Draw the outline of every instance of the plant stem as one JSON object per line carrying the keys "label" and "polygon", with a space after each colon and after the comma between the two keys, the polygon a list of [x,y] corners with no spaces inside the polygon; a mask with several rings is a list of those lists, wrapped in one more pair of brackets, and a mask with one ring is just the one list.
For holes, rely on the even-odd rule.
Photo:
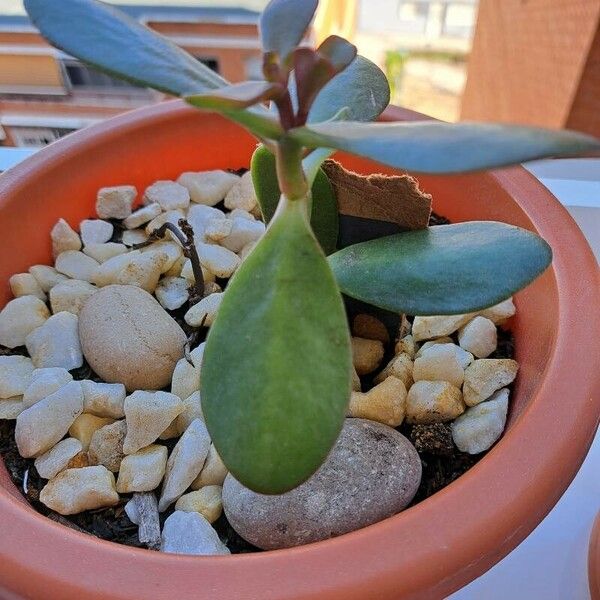
{"label": "plant stem", "polygon": [[194,236],[193,229],[186,219],[179,219],[179,225],[180,229],[172,223],[167,222],[157,229],[153,231],[145,242],[132,246],[132,249],[136,250],[150,245],[156,241],[164,238],[167,231],[173,233],[182,246],[184,256],[190,260],[195,280],[190,300],[190,304],[195,304],[204,297],[205,291],[205,284],[202,269],[194,242]]}
{"label": "plant stem", "polygon": [[301,200],[307,200],[309,193],[309,187],[303,170],[302,161],[303,152],[301,146],[289,138],[285,136],[278,141],[276,152],[276,160],[277,174],[281,191],[290,201]]}

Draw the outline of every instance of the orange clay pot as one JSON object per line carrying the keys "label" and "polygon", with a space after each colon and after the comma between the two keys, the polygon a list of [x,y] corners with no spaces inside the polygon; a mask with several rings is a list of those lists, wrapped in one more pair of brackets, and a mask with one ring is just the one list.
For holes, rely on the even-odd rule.
{"label": "orange clay pot", "polygon": [[[455,222],[475,219],[505,221],[537,232],[549,242],[554,252],[553,267],[515,298],[519,310],[512,326],[516,339],[516,355],[521,367],[512,400],[507,431],[497,445],[465,475],[430,498],[392,518],[347,535],[298,548],[228,557],[200,557],[169,555],[112,544],[66,528],[36,513],[22,498],[0,463],[0,595],[3,599],[86,600],[112,599],[127,600],[271,600],[440,599],[485,572],[522,541],[553,507],[577,471],[591,443],[599,419],[600,358],[596,342],[600,337],[598,266],[577,225],[552,195],[521,167],[489,173],[447,177],[420,176],[421,188],[433,194],[435,210]],[[74,134],[46,148],[0,177],[0,255],[5,257],[0,266],[1,302],[9,300],[7,277],[34,264],[51,262],[49,231],[60,216],[75,224],[93,214],[96,190],[104,185],[135,184],[140,191],[156,179],[175,179],[181,171],[246,167],[257,142],[241,129],[219,117],[197,112],[177,100],[126,114]],[[374,163],[340,155],[345,165],[359,172],[393,172]],[[414,114],[392,108],[386,119],[414,118]]]}
{"label": "orange clay pot", "polygon": [[595,520],[590,537],[588,560],[588,571],[589,585],[591,600],[600,600],[600,511]]}

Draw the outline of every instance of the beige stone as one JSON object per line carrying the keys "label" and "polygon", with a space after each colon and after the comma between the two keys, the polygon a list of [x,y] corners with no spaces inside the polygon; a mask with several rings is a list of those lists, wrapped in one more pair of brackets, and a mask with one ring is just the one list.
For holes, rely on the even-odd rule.
{"label": "beige stone", "polygon": [[167,257],[162,267],[161,274],[165,274],[167,272],[182,258],[183,252],[181,244],[175,241],[164,240],[162,241],[158,241],[140,250],[142,255],[152,253],[156,254],[161,253],[165,254]]}
{"label": "beige stone", "polygon": [[377,384],[382,383],[388,376],[393,376],[401,380],[407,389],[409,389],[413,382],[413,361],[407,353],[400,353],[395,356],[375,378],[374,381]]}
{"label": "beige stone", "polygon": [[214,523],[221,515],[223,510],[222,499],[222,487],[218,485],[209,485],[195,491],[185,494],[178,499],[175,505],[175,510],[200,513],[209,523]]}
{"label": "beige stone", "polygon": [[186,313],[184,318],[187,324],[193,327],[198,327],[202,326],[206,327],[210,327],[214,322],[218,313],[219,308],[224,296],[224,293],[213,293],[203,298],[197,303],[192,306]]}
{"label": "beige stone", "polygon": [[389,342],[389,334],[384,324],[377,318],[369,314],[362,313],[355,316],[352,322],[352,335],[356,337],[381,341],[384,345]]}
{"label": "beige stone", "polygon": [[120,493],[126,493],[152,491],[159,486],[165,472],[167,460],[167,448],[161,445],[153,444],[123,458],[120,467],[117,483],[117,491]]}
{"label": "beige stone", "polygon": [[176,310],[185,304],[189,298],[189,283],[185,278],[179,277],[164,277],[159,282],[155,291],[155,295],[161,306],[168,310]]}
{"label": "beige stone", "polygon": [[80,228],[81,238],[85,246],[92,244],[102,244],[108,242],[111,238],[113,234],[114,228],[112,224],[106,221],[99,219],[89,219],[81,221]]}
{"label": "beige stone", "polygon": [[140,288],[132,286],[106,286],[90,298],[80,313],[79,331],[84,355],[94,371],[105,381],[111,383],[123,383],[129,391],[160,389],[169,384],[177,361],[182,357],[187,337],[180,326],[164,310],[152,296]]}
{"label": "beige stone", "polygon": [[83,305],[89,297],[98,291],[98,288],[86,281],[78,280],[68,280],[53,287],[49,292],[50,304],[54,314],[65,311],[78,315]]}
{"label": "beige stone", "polygon": [[55,263],[55,268],[61,273],[73,279],[83,280],[88,282],[92,282],[100,265],[96,260],[79,251],[66,251],[57,256]]}
{"label": "beige stone", "polygon": [[487,318],[496,324],[502,324],[516,313],[516,310],[512,296],[506,300],[489,308],[482,310],[479,314],[484,317]]}
{"label": "beige stone", "polygon": [[24,345],[28,335],[37,328],[44,324],[50,316],[50,312],[44,302],[37,297],[31,295],[29,296],[22,296],[8,302],[0,312],[0,344],[9,348],[13,348]]}
{"label": "beige stone", "polygon": [[220,244],[232,251],[238,253],[249,244],[255,243],[265,234],[265,225],[262,221],[254,220],[249,220],[245,218],[237,217],[232,220],[232,226],[228,235],[220,241]]}
{"label": "beige stone", "polygon": [[139,287],[150,293],[154,292],[163,270],[169,261],[169,256],[163,252],[147,252],[133,251],[112,258],[100,265],[93,279],[93,283],[101,287],[112,285],[127,285]]}
{"label": "beige stone", "polygon": [[213,443],[211,445],[206,460],[198,477],[192,482],[191,487],[194,490],[207,486],[213,485],[222,486],[226,476],[227,476],[228,470],[217,451]]}
{"label": "beige stone", "polygon": [[135,211],[122,222],[128,230],[135,229],[147,223],[160,215],[162,211],[160,204],[156,203],[151,203],[142,207]]}
{"label": "beige stone", "polygon": [[465,379],[463,388],[464,400],[468,406],[474,406],[487,399],[497,390],[508,385],[514,381],[518,371],[518,364],[515,360],[509,359],[477,359],[465,370]]}
{"label": "beige stone", "polygon": [[102,465],[113,472],[118,472],[120,467],[121,462],[124,456],[123,447],[124,440],[127,432],[127,425],[125,420],[121,420],[105,426],[95,431],[90,442],[88,453],[90,464],[95,465]]}
{"label": "beige stone", "polygon": [[83,357],[78,332],[78,317],[70,312],[61,312],[52,316],[40,327],[31,332],[25,340],[25,344],[36,368],[55,367],[60,367],[70,370],[81,367],[83,363]]}
{"label": "beige stone", "polygon": [[84,247],[83,252],[101,264],[114,257],[119,256],[128,252],[128,248],[122,243],[108,242],[106,243],[97,243],[89,244]]}
{"label": "beige stone", "polygon": [[88,450],[92,436],[99,429],[114,422],[114,419],[103,417],[98,417],[94,415],[83,413],[77,417],[69,429],[68,432],[70,436],[81,441],[83,451]]}
{"label": "beige stone", "polygon": [[429,348],[435,345],[446,344],[454,344],[452,338],[448,336],[442,336],[442,337],[427,341],[419,346],[415,354],[415,358],[422,356],[423,352]]}
{"label": "beige stone", "polygon": [[42,290],[46,293],[50,291],[50,289],[59,283],[68,279],[68,277],[60,273],[53,267],[45,265],[34,265],[29,268],[29,273],[35,278]]}
{"label": "beige stone", "polygon": [[200,473],[207,457],[210,446],[210,437],[203,421],[198,418],[191,423],[178,442],[169,456],[159,504],[159,511],[163,512],[183,494]]}
{"label": "beige stone", "polygon": [[233,222],[231,219],[225,218],[221,218],[217,219],[213,219],[207,223],[207,225],[204,231],[204,237],[205,241],[219,243],[231,233]]}
{"label": "beige stone", "polygon": [[34,296],[45,302],[46,298],[46,294],[45,293],[36,279],[31,273],[18,273],[10,277],[9,282],[12,294],[15,298],[23,296]]}
{"label": "beige stone", "polygon": [[126,185],[118,186],[101,188],[98,192],[96,204],[96,209],[98,216],[102,219],[124,219],[130,215],[132,211],[132,206],[138,193],[134,186]]}
{"label": "beige stone", "polygon": [[31,359],[18,355],[8,355],[4,356],[0,356],[0,399],[8,399],[16,396],[23,395],[25,391],[31,383],[34,371],[34,367]]}
{"label": "beige stone", "polygon": [[380,341],[361,338],[356,337],[352,337],[352,346],[353,364],[359,376],[369,374],[378,368],[384,356],[384,349],[383,345]]}
{"label": "beige stone", "polygon": [[415,382],[420,380],[435,381],[445,381],[450,383],[457,388],[461,388],[464,378],[464,370],[454,350],[446,344],[439,344],[431,347],[420,357],[414,361],[413,374],[413,378]]}
{"label": "beige stone", "polygon": [[33,371],[30,382],[23,394],[23,402],[26,409],[32,406],[40,400],[48,396],[56,391],[66,384],[73,380],[72,376],[65,368],[59,367],[52,367],[48,368],[40,368]]}
{"label": "beige stone", "polygon": [[[182,268],[181,273],[181,277],[185,278],[190,285],[195,283],[195,277],[190,259],[185,259]],[[215,274],[210,271],[205,267],[201,265],[201,271],[202,269],[204,283],[207,284],[215,281]]]}
{"label": "beige stone", "polygon": [[409,424],[422,424],[442,422],[446,422],[454,419],[464,412],[465,408],[460,389],[444,381],[426,381],[422,380],[413,384],[408,392],[406,412],[406,419]]}
{"label": "beige stone", "polygon": [[415,316],[412,327],[412,334],[415,341],[429,340],[452,334],[474,317],[476,313],[468,313],[470,314],[434,316]]}
{"label": "beige stone", "polygon": [[84,399],[84,412],[100,417],[108,417],[114,419],[119,419],[125,416],[124,409],[124,403],[126,395],[126,390],[124,385],[119,383],[105,383],[88,380],[81,381]]}
{"label": "beige stone", "polygon": [[170,424],[183,410],[183,403],[180,398],[172,394],[160,391],[152,392],[138,390],[126,398],[124,407],[127,425],[127,433],[123,448],[125,454],[132,454],[154,442]]}
{"label": "beige stone", "polygon": [[119,497],[116,491],[114,475],[103,466],[91,466],[82,468],[64,470],[49,481],[40,493],[40,501],[52,510],[63,515],[76,514],[87,510],[116,505],[119,501]]}
{"label": "beige stone", "polygon": [[407,392],[404,383],[399,379],[393,376],[389,376],[366,393],[352,392],[347,416],[361,418],[379,422],[392,427],[398,427],[403,421],[405,416]]}
{"label": "beige stone", "polygon": [[187,188],[192,201],[199,204],[213,206],[225,198],[229,191],[239,180],[239,176],[220,170],[196,172],[186,172],[181,174],[177,182]]}
{"label": "beige stone", "polygon": [[125,246],[130,247],[143,243],[148,240],[148,234],[143,230],[139,229],[135,229],[130,231],[125,231],[123,232],[121,241]]}
{"label": "beige stone", "polygon": [[49,450],[35,459],[34,465],[40,476],[45,479],[51,479],[67,467],[70,461],[83,450],[80,440],[73,438],[66,438]]}
{"label": "beige stone", "polygon": [[190,195],[188,189],[182,185],[173,181],[163,180],[155,182],[145,190],[144,198],[144,202],[148,204],[158,203],[164,211],[180,209],[187,209],[190,203]]}
{"label": "beige stone", "polygon": [[[185,217],[185,212],[182,210],[173,210],[162,213],[147,224],[144,231],[149,235],[161,227],[166,223],[170,223],[175,226],[179,227],[179,221]],[[166,239],[173,239],[172,232],[167,232],[165,236]]]}
{"label": "beige stone", "polygon": [[231,187],[226,196],[224,201],[225,207],[231,210],[237,208],[251,212],[257,208],[257,200],[253,185],[251,172],[248,171]]}
{"label": "beige stone", "polygon": [[193,229],[195,242],[199,242],[203,241],[206,228],[210,222],[216,219],[225,219],[226,217],[224,212],[211,206],[209,206],[202,204],[194,204],[189,208],[186,219]]}
{"label": "beige stone", "polygon": [[80,382],[71,381],[53,393],[22,412],[17,418],[15,433],[15,438],[19,452],[25,458],[38,456],[46,452],[60,441],[65,435],[76,418],[83,412],[83,397]]}
{"label": "beige stone", "polygon": [[61,218],[57,222],[53,227],[50,234],[51,238],[53,255],[55,257],[64,251],[73,250],[77,251],[81,249],[82,243],[79,236],[70,226],[65,220]]}
{"label": "beige stone", "polygon": [[173,373],[171,388],[171,392],[184,400],[188,398],[200,389],[200,375],[205,343],[202,343],[190,352],[191,365],[186,358],[182,358],[177,364]]}
{"label": "beige stone", "polygon": [[220,246],[202,243],[196,243],[196,247],[200,263],[203,267],[207,269],[218,277],[225,278],[229,278],[237,269],[241,263],[241,259],[232,251]]}
{"label": "beige stone", "polygon": [[486,358],[496,350],[497,346],[497,333],[495,324],[490,320],[481,316],[477,316],[459,330],[458,337],[460,347],[469,352],[478,358]]}
{"label": "beige stone", "polygon": [[180,414],[175,418],[175,424],[177,431],[177,435],[182,435],[192,422],[196,419],[200,419],[204,421],[204,416],[202,410],[200,391],[196,391],[183,401],[184,408]]}
{"label": "beige stone", "polygon": [[5,399],[0,399],[0,420],[15,420],[25,409],[25,407],[22,400],[22,396],[16,396],[11,398]]}

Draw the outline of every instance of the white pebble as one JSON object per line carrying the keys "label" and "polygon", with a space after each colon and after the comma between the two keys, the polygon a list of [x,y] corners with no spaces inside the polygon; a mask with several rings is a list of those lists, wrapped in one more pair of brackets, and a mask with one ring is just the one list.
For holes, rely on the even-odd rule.
{"label": "white pebble", "polygon": [[221,542],[217,533],[207,520],[197,512],[176,511],[165,520],[161,538],[161,551],[168,553],[196,555],[230,555],[229,549]]}
{"label": "white pebble", "polygon": [[504,301],[489,308],[485,309],[479,313],[482,316],[489,319],[496,324],[500,324],[504,322],[515,314],[516,310],[512,297]]}
{"label": "white pebble", "polygon": [[23,395],[24,408],[28,408],[56,391],[74,379],[72,375],[65,369],[61,367],[50,367],[48,368],[39,368],[34,370],[31,376],[31,381]]}
{"label": "white pebble", "polygon": [[[144,231],[149,235],[161,227],[166,223],[170,223],[178,227],[179,227],[179,220],[186,217],[184,211],[180,210],[173,210],[162,213],[147,224]],[[173,237],[171,232],[167,232],[165,237],[168,239]]]}
{"label": "white pebble", "polygon": [[128,251],[127,247],[122,243],[108,242],[107,243],[89,244],[84,247],[83,252],[101,264],[114,257],[124,254]]}
{"label": "white pebble", "polygon": [[41,455],[58,443],[65,435],[76,418],[83,412],[83,396],[80,383],[72,381],[24,411],[17,418],[15,433],[15,438],[19,452],[25,458]]}
{"label": "white pebble", "polygon": [[138,250],[109,259],[99,267],[93,281],[99,287],[115,284],[120,285],[131,285],[142,288],[149,293],[153,293],[157,285],[164,267],[170,258],[163,252],[140,253]]}
{"label": "white pebble", "polygon": [[98,291],[98,288],[86,281],[73,279],[63,282],[53,287],[49,293],[50,304],[54,314],[65,311],[78,315],[83,305],[89,297]]}
{"label": "white pebble", "polygon": [[[186,259],[183,264],[181,272],[181,277],[185,278],[190,284],[195,284],[195,277],[190,259]],[[215,275],[211,272],[205,267],[201,265],[201,271],[202,269],[204,283],[210,283],[215,281]]]}
{"label": "white pebble", "polygon": [[68,469],[61,472],[47,483],[40,493],[40,501],[52,510],[63,515],[75,514],[88,510],[116,505],[119,501],[119,497],[115,489],[114,475],[103,466],[91,466],[82,468]]}
{"label": "white pebble", "polygon": [[74,250],[76,251],[81,249],[82,243],[79,236],[70,226],[65,220],[61,218],[57,222],[52,229],[50,234],[52,243],[52,249],[54,258],[64,251]]}
{"label": "white pebble", "polygon": [[225,207],[231,210],[237,208],[251,212],[257,207],[257,200],[253,184],[251,172],[249,171],[244,174],[234,186],[230,189],[225,198]]}
{"label": "white pebble", "polygon": [[213,219],[207,223],[204,233],[204,237],[206,241],[218,243],[229,236],[232,230],[233,225],[233,221],[227,218],[221,218],[217,219]]}
{"label": "white pebble", "polygon": [[463,349],[471,353],[478,358],[486,358],[496,350],[497,346],[497,332],[495,324],[490,320],[480,315],[475,318],[460,329],[458,334],[459,344]]}
{"label": "white pebble", "polygon": [[102,383],[89,380],[85,380],[81,382],[84,400],[84,412],[101,417],[109,417],[115,419],[119,419],[125,416],[124,408],[124,404],[126,396],[126,390],[124,385],[120,383]]}
{"label": "white pebble", "polygon": [[125,438],[123,450],[125,454],[131,454],[154,442],[161,434],[180,413],[183,409],[182,400],[176,395],[161,391],[153,392],[137,390],[125,399],[124,408],[127,425],[127,434]]}
{"label": "white pebble", "polygon": [[102,244],[108,242],[111,238],[115,229],[112,224],[106,221],[99,219],[88,219],[82,221],[80,224],[80,228],[81,238],[84,245],[95,244]]}
{"label": "white pebble", "polygon": [[247,219],[252,221],[257,219],[252,213],[245,210],[239,208],[235,208],[227,215],[230,219],[241,218]]}
{"label": "white pebble", "polygon": [[190,357],[192,364],[185,358],[180,359],[177,363],[172,377],[171,392],[183,400],[187,399],[200,389],[200,375],[205,343],[203,343],[190,352]]}
{"label": "white pebble", "polygon": [[68,279],[68,277],[60,273],[53,267],[45,265],[35,265],[29,268],[29,273],[35,278],[42,290],[46,293],[50,291],[50,289],[59,283]]}
{"label": "white pebble", "polygon": [[177,182],[188,189],[191,199],[195,203],[212,206],[223,200],[229,191],[239,180],[239,176],[220,170],[196,172],[186,172],[181,174]]}
{"label": "white pebble", "polygon": [[487,450],[498,440],[505,428],[508,407],[509,389],[503,388],[492,395],[490,399],[466,410],[464,414],[457,418],[451,425],[453,440],[459,450],[471,454],[478,454]]}
{"label": "white pebble", "polygon": [[182,185],[173,181],[161,180],[154,183],[145,190],[144,199],[144,203],[149,204],[158,203],[161,207],[165,211],[180,209],[187,209],[190,203],[190,195],[188,189]]}
{"label": "white pebble", "polygon": [[428,348],[425,353],[414,361],[413,374],[414,381],[426,380],[429,381],[445,381],[450,383],[457,388],[461,388],[464,378],[464,370],[458,358],[456,352],[450,347],[450,344],[440,344]]}
{"label": "white pebble", "polygon": [[80,440],[73,438],[66,438],[49,450],[35,459],[34,465],[40,476],[45,479],[51,479],[63,470],[67,468],[69,461],[82,451],[82,446]]}
{"label": "white pebble", "polygon": [[476,405],[490,397],[495,391],[508,385],[515,379],[518,371],[518,363],[511,359],[477,359],[466,369],[463,390],[465,403],[469,406]]}
{"label": "white pebble", "polygon": [[228,472],[227,468],[223,462],[214,445],[211,443],[208,455],[201,471],[197,478],[191,483],[191,488],[195,490],[210,485],[217,485],[222,486]]}
{"label": "white pebble", "polygon": [[464,412],[465,408],[460,389],[447,382],[422,380],[413,384],[408,392],[406,411],[406,419],[409,424],[424,424],[451,421]]}
{"label": "white pebble", "polygon": [[188,290],[189,284],[186,279],[178,277],[165,277],[159,281],[155,291],[156,297],[162,306],[168,310],[175,310],[181,307],[189,298],[189,292]]}
{"label": "white pebble", "polygon": [[120,493],[126,493],[151,491],[157,488],[160,484],[164,475],[167,461],[167,449],[165,446],[153,444],[142,449],[133,454],[124,457],[121,463],[117,483],[117,491]]}
{"label": "white pebble", "polygon": [[17,396],[22,395],[30,384],[32,380],[34,369],[31,359],[23,356],[15,355],[10,355],[6,356],[0,356],[0,399],[8,399]]}
{"label": "white pebble", "polygon": [[250,242],[249,244],[245,245],[239,253],[239,256],[242,262],[247,258],[254,249],[258,243],[259,242]]}
{"label": "white pebble", "polygon": [[206,228],[211,221],[226,218],[225,213],[218,209],[201,204],[194,204],[189,208],[186,219],[192,228],[194,233],[194,237],[196,242],[202,241],[205,233]]}
{"label": "white pebble", "polygon": [[9,282],[12,294],[16,298],[18,297],[31,295],[36,297],[43,301],[46,301],[46,295],[33,275],[29,273],[19,273],[10,277]]}
{"label": "white pebble", "polygon": [[192,306],[186,313],[184,318],[187,324],[193,327],[198,327],[202,326],[209,327],[213,324],[224,296],[224,293],[213,293],[203,298],[197,303]]}
{"label": "white pebble", "polygon": [[41,326],[28,335],[26,339],[26,347],[36,368],[49,367],[62,367],[68,370],[79,368],[83,363],[83,356],[78,334],[78,317],[70,312],[61,312],[52,316]]}
{"label": "white pebble", "polygon": [[418,347],[418,349],[415,354],[415,358],[420,357],[426,350],[434,345],[443,344],[454,344],[452,338],[448,336],[444,336],[442,337],[427,341]]}
{"label": "white pebble", "polygon": [[220,244],[236,253],[241,252],[246,246],[259,240],[265,232],[265,224],[261,221],[251,221],[247,219],[238,217],[234,219],[230,234],[220,242]]}
{"label": "white pebble", "polygon": [[130,215],[132,211],[132,206],[138,193],[134,186],[124,185],[111,187],[101,188],[98,192],[96,204],[96,212],[101,219],[124,219]]}
{"label": "white pebble", "polygon": [[55,267],[61,273],[73,279],[83,280],[92,282],[99,266],[98,262],[89,256],[79,251],[67,251],[62,253],[56,258]]}
{"label": "white pebble", "polygon": [[184,407],[183,411],[178,415],[174,422],[176,431],[176,436],[181,436],[195,419],[200,419],[204,421],[204,416],[202,410],[200,391],[196,391],[183,401]]}
{"label": "white pebble", "polygon": [[123,223],[127,229],[131,230],[142,226],[160,215],[162,211],[160,204],[156,203],[152,203],[142,207],[135,211],[123,221]]}
{"label": "white pebble", "polygon": [[196,248],[201,265],[217,276],[223,278],[229,278],[234,273],[241,263],[240,258],[233,252],[221,246],[202,243],[197,243]]}
{"label": "white pebble", "polygon": [[429,340],[435,338],[450,335],[461,327],[474,317],[475,313],[468,314],[436,316],[415,316],[412,326],[412,334],[415,341]]}
{"label": "white pebble", "polygon": [[50,312],[44,302],[35,296],[21,296],[7,303],[0,312],[0,344],[9,348],[13,348],[24,345],[27,337],[30,333],[45,323],[50,316]]}
{"label": "white pebble", "polygon": [[185,492],[201,471],[209,451],[211,440],[203,420],[196,419],[189,426],[175,446],[168,460],[162,491],[159,503],[159,511],[163,512]]}
{"label": "white pebble", "polygon": [[125,246],[130,247],[139,244],[143,243],[148,240],[148,236],[144,230],[138,229],[128,231],[124,231],[122,235],[122,242]]}
{"label": "white pebble", "polygon": [[177,261],[182,257],[183,251],[182,247],[178,242],[168,241],[160,241],[141,249],[141,254],[163,254],[167,257],[161,268],[161,274],[163,274],[170,270]]}
{"label": "white pebble", "polygon": [[176,502],[175,507],[175,511],[196,512],[200,514],[210,523],[214,523],[221,515],[223,510],[222,497],[222,487],[218,485],[210,485],[183,495]]}
{"label": "white pebble", "polygon": [[15,420],[18,416],[25,408],[23,404],[21,396],[16,396],[11,398],[5,399],[0,399],[0,420]]}

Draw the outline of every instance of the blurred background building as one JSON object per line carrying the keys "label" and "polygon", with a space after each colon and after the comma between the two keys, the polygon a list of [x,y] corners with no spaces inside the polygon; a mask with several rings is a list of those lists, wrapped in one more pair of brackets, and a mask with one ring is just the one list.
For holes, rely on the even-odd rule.
{"label": "blurred background building", "polygon": [[[567,126],[600,133],[600,112],[594,104],[600,96],[600,0],[359,0],[321,0],[311,35],[317,43],[334,32],[346,36],[359,46],[359,51],[379,64],[388,73],[394,102],[441,119],[452,121],[463,118],[520,122],[559,127]],[[0,0],[0,145],[37,148],[77,129],[118,113],[165,99],[162,94],[111,78],[48,45],[28,20],[20,0]],[[260,49],[257,34],[258,13],[268,0],[108,0],[134,18],[161,33],[231,81],[260,77]]]}

